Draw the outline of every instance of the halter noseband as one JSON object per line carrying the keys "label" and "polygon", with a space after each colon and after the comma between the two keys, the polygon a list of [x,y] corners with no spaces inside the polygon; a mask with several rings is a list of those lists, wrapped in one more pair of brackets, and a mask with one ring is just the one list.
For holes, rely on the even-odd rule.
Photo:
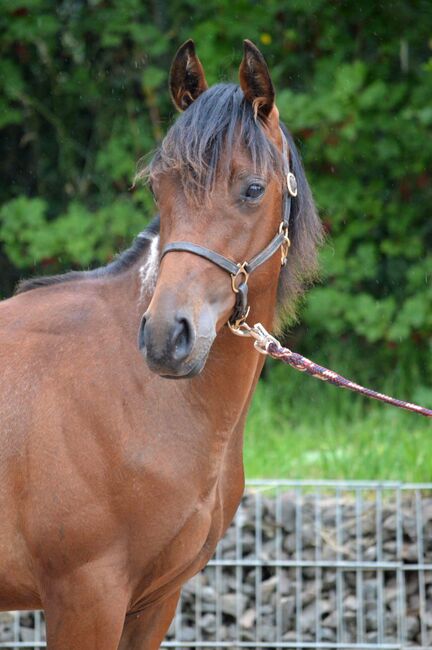
{"label": "halter noseband", "polygon": [[282,139],[282,151],[284,178],[286,182],[283,194],[283,200],[282,219],[277,233],[267,246],[250,260],[242,263],[237,263],[222,255],[203,246],[191,242],[183,241],[168,243],[162,251],[160,261],[168,253],[174,251],[182,251],[194,254],[210,261],[230,274],[232,289],[236,295],[236,300],[233,312],[228,322],[230,328],[236,331],[247,317],[250,309],[248,305],[248,279],[250,274],[260,266],[270,259],[279,248],[281,249],[281,266],[285,266],[290,245],[290,240],[288,235],[292,197],[297,197],[297,182],[294,174],[290,171],[288,147],[285,135],[281,129]]}

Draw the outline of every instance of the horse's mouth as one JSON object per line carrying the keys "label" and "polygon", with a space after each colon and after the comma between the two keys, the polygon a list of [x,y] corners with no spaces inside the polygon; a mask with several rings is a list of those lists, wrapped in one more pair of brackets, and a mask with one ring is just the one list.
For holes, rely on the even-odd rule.
{"label": "horse's mouth", "polygon": [[183,379],[190,379],[201,374],[206,364],[208,356],[208,352],[204,357],[204,358],[194,363],[190,368],[186,367],[183,372],[181,369],[178,373],[166,372],[160,372],[153,370],[153,372],[156,372],[161,378],[166,379],[174,380]]}
{"label": "horse's mouth", "polygon": [[164,379],[176,380],[183,379],[189,379],[194,377],[198,375],[203,371],[204,365],[201,366],[201,367],[197,369],[193,368],[188,372],[185,374],[180,375],[164,374],[159,375]]}

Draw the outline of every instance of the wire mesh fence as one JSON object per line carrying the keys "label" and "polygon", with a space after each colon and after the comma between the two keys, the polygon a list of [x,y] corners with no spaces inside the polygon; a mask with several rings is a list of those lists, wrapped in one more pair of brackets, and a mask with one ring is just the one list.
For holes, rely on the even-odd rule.
{"label": "wire mesh fence", "polygon": [[[413,647],[426,649],[432,647],[432,484],[409,484],[366,482],[308,481],[276,481],[250,481],[235,519],[207,567],[184,587],[175,618],[161,648],[195,649],[322,648],[374,650],[393,650]],[[6,612],[0,615],[0,648],[44,648],[45,633],[42,613],[38,612]]]}

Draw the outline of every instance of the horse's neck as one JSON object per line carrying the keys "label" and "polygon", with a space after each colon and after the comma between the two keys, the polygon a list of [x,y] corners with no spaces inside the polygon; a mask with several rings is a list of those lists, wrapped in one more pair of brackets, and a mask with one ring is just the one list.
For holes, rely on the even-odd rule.
{"label": "horse's neck", "polygon": [[[264,363],[264,357],[254,349],[252,339],[237,337],[225,326],[217,336],[203,372],[194,379],[181,381],[180,385],[186,402],[199,403],[200,408],[196,410],[204,413],[206,410],[212,414],[212,420],[218,420],[217,428],[222,438],[228,436],[243,421]],[[156,283],[158,268],[158,256],[157,237],[151,243],[149,252],[126,273],[119,277],[109,279],[110,287],[116,282],[116,297],[118,313],[123,320],[126,336],[136,338],[141,318],[149,303]],[[261,322],[269,329],[273,319],[277,288],[276,284],[273,288],[268,286],[264,296],[251,297],[251,311],[249,323]],[[180,383],[175,382],[177,391]],[[167,391],[171,384],[167,381]]]}

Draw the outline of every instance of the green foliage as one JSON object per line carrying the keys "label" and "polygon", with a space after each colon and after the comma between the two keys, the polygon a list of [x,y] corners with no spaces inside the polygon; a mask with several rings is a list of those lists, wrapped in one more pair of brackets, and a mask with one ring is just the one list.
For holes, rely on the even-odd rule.
{"label": "green foliage", "polygon": [[2,235],[4,249],[10,260],[19,268],[27,268],[39,262],[61,265],[62,259],[56,259],[60,256],[65,256],[68,265],[87,266],[94,262],[105,263],[111,259],[131,233],[137,233],[142,226],[142,212],[149,209],[149,198],[144,194],[140,209],[131,201],[121,197],[110,205],[91,212],[80,201],[71,201],[65,212],[52,221],[47,218],[47,203],[39,198],[29,198],[21,196],[4,204],[0,210],[0,220],[2,224]]}
{"label": "green foliage", "polygon": [[171,0],[168,4],[157,0],[3,0],[0,16],[1,43],[0,72],[0,135],[2,179],[0,190],[0,296],[9,295],[18,276],[105,263],[146,225],[154,209],[146,188],[131,191],[136,161],[157,146],[173,116],[166,85],[170,61],[176,47],[188,37],[194,37],[210,83],[225,79],[235,80],[241,56],[241,40],[247,36],[262,48],[272,71],[281,116],[298,140],[311,184],[329,235],[322,257],[323,283],[311,290],[302,318],[308,329],[307,347],[326,346],[330,340],[346,341],[369,358],[376,357],[389,369],[398,357],[419,361],[425,387],[430,379],[430,364],[424,364],[432,332],[432,18],[429,0],[395,0],[391,2],[331,3],[326,0],[269,0],[259,3],[252,0]]}

